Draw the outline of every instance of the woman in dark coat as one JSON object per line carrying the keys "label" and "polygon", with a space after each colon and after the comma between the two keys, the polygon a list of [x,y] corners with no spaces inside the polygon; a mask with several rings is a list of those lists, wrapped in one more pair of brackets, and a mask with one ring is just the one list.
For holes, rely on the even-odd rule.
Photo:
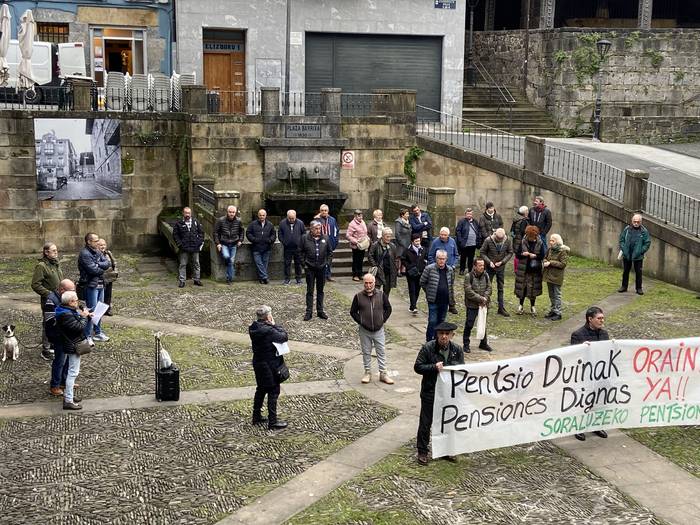
{"label": "woman in dark coat", "polygon": [[378,268],[375,276],[377,288],[381,288],[385,295],[389,296],[391,289],[396,287],[398,273],[396,248],[391,242],[393,235],[392,229],[387,227],[383,229],[381,239],[370,247],[368,253],[368,259],[370,266]]}
{"label": "woman in dark coat", "polygon": [[529,223],[528,214],[530,209],[526,206],[522,206],[518,209],[518,213],[513,220],[510,231],[512,239],[513,250],[515,255],[513,259],[514,271],[517,273],[519,259],[525,230]]}
{"label": "woman in dark coat", "polygon": [[110,268],[103,273],[104,287],[104,297],[103,302],[109,306],[109,307],[105,315],[110,316],[112,315],[112,295],[113,283],[116,278],[117,273],[116,261],[111,251],[107,249],[107,244],[105,239],[98,239],[98,249],[103,253],[110,263]]}
{"label": "woman in dark coat", "polygon": [[520,302],[517,313],[523,315],[523,305],[526,298],[530,299],[530,311],[533,316],[536,316],[535,304],[536,298],[542,294],[542,261],[544,257],[544,247],[537,227],[530,225],[525,230],[525,234],[521,244],[521,249],[515,283],[515,295],[519,298]]}
{"label": "woman in dark coat", "polygon": [[418,313],[416,305],[420,290],[420,277],[426,265],[427,259],[427,250],[421,246],[421,234],[416,233],[412,235],[412,243],[410,247],[404,251],[401,259],[403,271],[406,277],[408,287],[410,304],[409,311],[414,314]]}
{"label": "woman in dark coat", "polygon": [[[257,320],[252,323],[249,328],[249,335],[251,339],[253,355],[253,367],[255,374],[257,388],[254,397],[252,424],[257,425],[267,423],[269,429],[274,430],[285,429],[288,423],[277,418],[277,402],[280,392],[280,383],[277,377],[277,370],[284,362],[283,356],[277,356],[277,349],[274,343],[284,343],[288,341],[288,336],[285,328],[275,325],[270,306],[263,305],[256,310]],[[264,399],[267,394],[268,418],[263,418],[261,412]]]}
{"label": "woman in dark coat", "polygon": [[75,381],[79,373],[81,356],[76,353],[75,348],[77,343],[85,339],[85,332],[92,314],[86,308],[79,308],[77,293],[73,291],[65,291],[61,297],[61,305],[56,308],[55,312],[56,324],[58,335],[62,340],[63,353],[67,355],[68,365],[68,370],[64,392],[63,410],[79,410],[83,408],[80,404],[81,399],[74,395]]}

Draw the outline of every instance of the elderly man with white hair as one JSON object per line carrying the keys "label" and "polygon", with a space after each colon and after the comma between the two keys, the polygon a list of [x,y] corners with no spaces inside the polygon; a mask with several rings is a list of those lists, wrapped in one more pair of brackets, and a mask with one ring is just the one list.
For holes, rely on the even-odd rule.
{"label": "elderly man with white hair", "polygon": [[454,268],[447,264],[447,253],[443,250],[438,250],[435,255],[435,262],[425,267],[420,279],[420,287],[424,289],[429,310],[428,323],[426,330],[426,342],[433,340],[435,335],[435,327],[445,320],[449,307],[455,303],[454,296]]}
{"label": "elderly man with white hair", "polygon": [[568,259],[569,247],[564,244],[561,236],[555,233],[549,236],[548,249],[543,262],[543,281],[547,283],[551,306],[550,312],[544,317],[553,321],[562,320],[562,311],[561,288],[563,284],[564,274]]}
{"label": "elderly man with white hair", "polygon": [[446,227],[442,227],[439,232],[439,236],[432,241],[428,254],[428,263],[434,263],[437,250],[444,250],[447,254],[447,265],[454,268],[458,261],[459,253],[456,242],[450,235],[450,229]]}
{"label": "elderly man with white hair", "polygon": [[396,288],[398,270],[400,263],[397,254],[396,248],[391,241],[393,237],[393,230],[386,226],[382,231],[381,239],[369,248],[368,255],[368,261],[371,267],[376,268],[376,286],[382,289],[385,295],[388,297],[392,288]]}
{"label": "elderly man with white hair", "polygon": [[623,269],[622,284],[617,292],[623,293],[627,291],[630,271],[634,266],[635,278],[635,288],[637,294],[643,295],[642,280],[642,269],[644,257],[650,246],[651,240],[649,232],[642,224],[642,218],[641,214],[634,214],[631,220],[631,224],[626,226],[622,231],[619,237],[619,248],[623,262]]}
{"label": "elderly man with white hair", "polygon": [[511,239],[508,238],[503,228],[497,228],[495,232],[484,240],[483,244],[480,250],[480,255],[484,260],[486,271],[491,281],[496,277],[498,296],[498,314],[507,317],[511,315],[506,311],[504,301],[504,285],[505,267],[508,262],[513,256],[513,248]]}

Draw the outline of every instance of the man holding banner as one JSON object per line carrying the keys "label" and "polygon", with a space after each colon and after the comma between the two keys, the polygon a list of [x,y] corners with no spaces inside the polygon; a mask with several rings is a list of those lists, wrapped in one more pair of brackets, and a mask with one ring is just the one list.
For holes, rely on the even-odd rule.
{"label": "man holding banner", "polygon": [[[465,305],[467,309],[463,334],[463,350],[466,354],[470,352],[470,335],[482,307],[484,308],[482,315],[486,315],[488,304],[489,306],[492,291],[492,287],[489,276],[485,270],[485,261],[481,257],[477,257],[474,262],[474,266],[472,270],[465,278],[464,285],[464,297]],[[493,350],[488,343],[485,329],[483,335],[480,339],[479,348],[489,352]]]}
{"label": "man holding banner", "polygon": [[[429,461],[428,454],[428,449],[430,438],[431,426],[433,419],[433,408],[437,378],[444,366],[464,364],[464,354],[462,348],[451,341],[457,328],[455,324],[447,322],[442,322],[435,327],[436,339],[426,342],[420,350],[414,365],[414,371],[423,376],[421,384],[421,409],[417,437],[417,462],[421,465],[427,465]],[[454,461],[453,456],[445,456],[449,460]]]}

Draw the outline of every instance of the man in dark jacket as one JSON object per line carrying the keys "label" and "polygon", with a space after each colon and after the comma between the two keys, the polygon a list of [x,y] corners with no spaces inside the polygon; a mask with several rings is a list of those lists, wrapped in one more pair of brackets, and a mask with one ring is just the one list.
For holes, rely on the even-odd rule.
{"label": "man in dark jacket", "polygon": [[[490,301],[492,290],[491,281],[489,276],[485,270],[485,260],[478,256],[475,260],[473,270],[465,277],[464,284],[464,295],[465,305],[467,310],[463,335],[463,350],[466,354],[470,352],[470,336],[478,315],[480,307],[488,307]],[[489,346],[486,333],[485,333],[479,344],[479,348],[486,351],[491,352],[493,349]]]}
{"label": "man in dark jacket", "polygon": [[[50,293],[54,292],[58,289],[59,283],[63,278],[62,270],[60,266],[57,247],[54,243],[46,242],[43,247],[42,257],[34,269],[31,286],[34,292],[40,296],[40,303],[43,311],[47,298]],[[42,346],[41,357],[46,360],[51,360],[54,354],[51,349],[51,343],[47,337],[43,322],[42,324]]]}
{"label": "man in dark jacket", "polygon": [[226,215],[217,219],[214,229],[214,242],[219,253],[226,264],[226,280],[227,284],[231,284],[235,276],[235,271],[234,262],[237,250],[241,245],[243,238],[243,233],[241,221],[237,216],[237,207],[232,205],[228,206]]}
{"label": "man in dark jacket", "polygon": [[503,228],[503,221],[501,215],[497,213],[493,202],[487,202],[485,206],[485,210],[483,214],[479,219],[479,224],[481,239],[485,239],[494,233],[499,228]]}
{"label": "man in dark jacket", "polygon": [[[586,319],[586,323],[580,328],[575,331],[571,334],[570,344],[575,345],[587,342],[600,341],[609,340],[609,334],[604,328],[604,322],[605,318],[602,309],[596,306],[592,306],[587,310],[585,315]],[[593,433],[602,438],[608,438],[607,431],[600,430]],[[579,433],[573,436],[580,441],[585,441],[585,434]]]}
{"label": "man in dark jacket", "polygon": [[427,328],[426,329],[426,341],[432,340],[435,334],[434,331],[436,326],[445,320],[449,307],[454,304],[454,269],[446,264],[447,258],[447,253],[443,250],[436,251],[436,262],[426,266],[420,277],[420,286],[424,289],[429,311]]}
{"label": "man in dark jacket", "polygon": [[498,228],[495,233],[485,239],[480,251],[480,255],[484,261],[488,275],[491,280],[496,276],[498,295],[498,314],[508,317],[511,315],[505,310],[504,297],[504,282],[506,265],[513,256],[513,248],[511,240],[507,237],[504,228]]}
{"label": "man in dark jacket", "polygon": [[[287,422],[277,419],[277,402],[280,392],[280,383],[278,379],[277,371],[284,362],[283,357],[278,355],[278,350],[274,343],[281,344],[287,342],[288,338],[287,332],[281,326],[275,325],[270,306],[262,305],[256,311],[256,320],[249,326],[249,335],[251,339],[253,355],[253,365],[256,381],[256,388],[254,399],[252,421],[253,425],[261,425],[267,423],[269,429],[274,430],[284,429],[288,426]],[[264,399],[267,394],[268,418],[263,418],[261,412]]]}
{"label": "man in dark jacket", "polygon": [[[438,375],[444,366],[464,364],[464,354],[461,347],[451,341],[458,326],[451,323],[443,322],[435,327],[437,335],[435,340],[428,341],[420,349],[414,365],[414,371],[422,376],[420,398],[421,396],[421,407],[417,438],[417,460],[420,465],[427,465],[429,461],[428,450],[433,414],[433,408],[436,384]],[[454,461],[452,457],[445,458]]]}
{"label": "man in dark jacket", "polygon": [[545,246],[547,245],[547,235],[551,228],[552,224],[552,218],[551,211],[546,206],[542,196],[535,196],[533,202],[533,207],[530,208],[528,216],[529,220],[529,225],[533,225],[538,227],[540,231],[540,236]]}
{"label": "man in dark jacket", "polygon": [[305,225],[297,216],[295,210],[289,210],[285,219],[280,222],[278,229],[278,237],[280,242],[283,246],[284,262],[284,284],[290,284],[291,276],[291,269],[292,259],[294,262],[296,283],[301,284],[302,269],[301,260],[300,249],[303,237],[305,233]]}
{"label": "man in dark jacket", "polygon": [[456,241],[460,256],[459,275],[464,275],[466,266],[468,272],[472,268],[476,250],[481,246],[482,242],[479,225],[473,217],[473,212],[472,208],[466,208],[464,217],[457,223],[456,230]]}
{"label": "man in dark jacket", "polygon": [[173,237],[179,251],[179,282],[178,286],[182,289],[185,285],[187,263],[192,260],[193,276],[193,281],[195,286],[202,286],[201,280],[199,255],[204,243],[204,233],[201,225],[196,219],[192,217],[192,210],[188,207],[183,208],[183,218],[177,221],[173,228]]}
{"label": "man in dark jacket", "polygon": [[61,385],[65,385],[68,370],[67,361],[67,357],[63,350],[63,339],[58,329],[56,315],[56,309],[61,306],[61,298],[64,292],[69,291],[75,291],[75,284],[69,279],[64,279],[59,284],[57,290],[50,293],[47,298],[45,303],[42,308],[44,317],[43,323],[48,340],[53,344],[54,352],[54,357],[52,363],[49,394],[53,396],[58,397],[62,397],[65,392]]}
{"label": "man in dark jacket", "polygon": [[634,214],[631,221],[631,225],[626,226],[622,231],[619,237],[619,248],[622,253],[623,265],[623,271],[622,284],[618,291],[621,293],[626,292],[629,284],[629,273],[634,265],[636,294],[643,295],[642,280],[642,269],[644,257],[650,246],[651,240],[648,230],[642,224],[642,216],[639,214]]}
{"label": "man in dark jacket", "polygon": [[350,315],[359,326],[359,333],[365,373],[361,381],[364,385],[371,381],[371,351],[374,346],[377,357],[379,372],[379,380],[387,384],[394,384],[393,380],[388,376],[385,355],[385,335],[383,326],[391,314],[392,310],[388,296],[381,290],[375,289],[375,277],[369,273],[363,276],[363,289],[354,296],[350,311]]}
{"label": "man in dark jacket", "polygon": [[[80,283],[85,292],[85,300],[88,310],[93,311],[98,302],[103,302],[104,298],[104,289],[105,283],[103,277],[104,272],[111,267],[111,262],[98,247],[99,236],[91,232],[85,235],[85,245],[79,254],[78,263],[78,267],[80,275]],[[101,331],[101,322],[97,324],[88,323],[87,328],[86,338],[92,334],[88,333],[94,328],[94,335],[92,339],[95,341],[109,341],[109,337]]]}
{"label": "man in dark jacket", "polygon": [[246,237],[251,244],[251,249],[259,280],[260,284],[269,284],[268,267],[271,250],[276,240],[276,234],[274,226],[266,220],[267,214],[266,210],[260,209],[257,215],[258,219],[250,223],[246,231]]}
{"label": "man in dark jacket", "polygon": [[321,234],[326,236],[330,247],[330,251],[328,255],[325,272],[325,277],[327,281],[335,281],[332,277],[332,255],[338,244],[340,231],[338,227],[336,219],[330,215],[328,204],[322,204],[319,208],[319,212],[314,218],[321,226]]}
{"label": "man in dark jacket", "polygon": [[303,236],[301,247],[301,257],[306,273],[306,282],[307,286],[306,297],[306,312],[304,318],[305,322],[311,320],[312,316],[314,288],[316,286],[316,304],[317,316],[322,319],[328,319],[327,315],[324,311],[324,292],[326,267],[329,255],[332,251],[328,237],[321,234],[321,224],[315,220],[310,223],[310,230]]}
{"label": "man in dark jacket", "polygon": [[421,245],[428,250],[432,242],[432,220],[430,216],[427,212],[422,212],[420,207],[418,204],[414,204],[411,208],[411,215],[409,219],[409,222],[411,226],[412,234],[417,233],[421,235]]}
{"label": "man in dark jacket", "polygon": [[420,234],[415,233],[410,236],[412,236],[411,245],[403,254],[401,260],[407,282],[410,303],[409,310],[412,314],[417,314],[417,302],[420,290],[420,279],[426,264],[426,255],[427,251],[420,243],[421,239]]}

